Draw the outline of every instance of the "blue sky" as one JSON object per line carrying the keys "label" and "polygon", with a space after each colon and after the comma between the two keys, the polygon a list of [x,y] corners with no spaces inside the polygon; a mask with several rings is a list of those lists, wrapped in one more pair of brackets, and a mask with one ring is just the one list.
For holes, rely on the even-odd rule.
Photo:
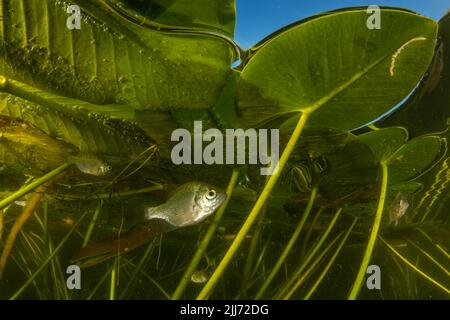
{"label": "blue sky", "polygon": [[417,12],[421,14],[439,20],[450,8],[450,0],[379,0],[375,1],[353,0],[343,0],[339,1],[327,0],[236,0],[237,10],[237,22],[236,26],[235,39],[239,45],[246,49],[276,30],[288,24],[318,13],[344,7],[355,6],[367,6],[375,4],[381,6],[393,6],[406,8]]}

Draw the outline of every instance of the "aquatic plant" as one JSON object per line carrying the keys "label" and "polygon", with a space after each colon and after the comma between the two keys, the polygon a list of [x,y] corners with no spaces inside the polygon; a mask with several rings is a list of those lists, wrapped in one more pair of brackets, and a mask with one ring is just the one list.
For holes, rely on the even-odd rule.
{"label": "aquatic plant", "polygon": [[[450,241],[447,191],[450,178],[448,171],[449,65],[450,15],[438,22],[401,8],[381,8],[382,28],[368,29],[366,8],[348,8],[320,14],[282,28],[245,51],[234,43],[235,5],[233,0],[213,1],[172,0],[168,6],[162,1],[74,0],[82,12],[79,30],[67,28],[67,2],[51,0],[2,0],[0,75],[0,261],[0,298],[113,299],[247,298],[292,299],[329,298],[447,298],[450,294]],[[74,251],[109,236],[118,237],[141,221],[145,207],[161,204],[175,185],[194,180],[208,182],[227,189],[228,197],[208,223],[168,233],[160,232],[147,246],[82,271],[82,290],[69,290],[66,271]],[[193,131],[194,120],[200,120],[206,128],[279,129],[282,154],[274,175],[263,177],[255,165],[173,165],[170,159],[172,131],[180,127]],[[369,264],[381,267],[383,282],[381,290],[368,290],[365,285]],[[410,208],[398,215],[398,225],[389,222],[399,193]],[[113,171],[95,175],[98,165],[110,164]],[[194,273],[204,275],[192,281]]]}

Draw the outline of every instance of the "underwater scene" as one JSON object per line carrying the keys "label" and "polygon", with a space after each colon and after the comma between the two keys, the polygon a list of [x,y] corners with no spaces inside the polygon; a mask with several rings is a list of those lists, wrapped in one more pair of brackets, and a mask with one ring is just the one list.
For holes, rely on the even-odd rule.
{"label": "underwater scene", "polygon": [[0,300],[206,300],[345,300],[368,299],[449,300],[450,294],[450,1],[410,1],[412,7],[398,8],[399,1],[381,1],[376,5],[357,0],[344,3],[337,1],[268,1],[260,6],[255,0],[0,0]]}

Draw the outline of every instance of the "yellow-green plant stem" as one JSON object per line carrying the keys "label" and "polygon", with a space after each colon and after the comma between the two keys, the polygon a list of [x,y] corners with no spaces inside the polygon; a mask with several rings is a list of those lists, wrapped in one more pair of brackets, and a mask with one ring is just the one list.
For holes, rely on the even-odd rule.
{"label": "yellow-green plant stem", "polygon": [[[342,211],[342,208],[339,208],[335,214],[332,220],[323,234],[317,243],[308,255],[304,262],[300,266],[291,278],[287,285],[283,289],[278,295],[277,295],[280,299],[282,295],[284,300],[289,299],[291,295],[295,292],[296,288],[291,287],[295,280],[299,278],[305,268],[307,267],[311,260],[322,246],[325,241],[328,237],[335,224],[339,217]],[[283,294],[289,287],[290,289],[286,295]]]}
{"label": "yellow-green plant stem", "polygon": [[154,246],[153,242],[150,242],[144,254],[140,260],[138,264],[134,269],[133,273],[127,282],[126,286],[125,287],[122,291],[119,297],[119,299],[123,299],[128,291],[134,283],[135,280],[137,276],[141,271],[142,268],[144,264],[147,260],[150,254],[153,250]]}
{"label": "yellow-green plant stem", "polygon": [[311,264],[308,268],[297,280],[288,293],[284,298],[283,296],[283,300],[288,300],[297,290],[300,286],[316,269],[319,264],[322,260],[334,246],[337,241],[345,233],[343,232],[342,232],[337,236],[323,249],[319,255]]}
{"label": "yellow-green plant stem", "polygon": [[199,245],[196,252],[189,265],[182,277],[181,280],[172,296],[172,300],[176,300],[180,298],[190,280],[190,278],[195,271],[201,260],[211,240],[214,235],[217,228],[232,196],[233,191],[238,179],[239,175],[239,170],[234,168],[231,177],[226,190],[227,197],[225,201],[219,209],[215,215],[213,220],[206,233]]}
{"label": "yellow-green plant stem", "polygon": [[49,186],[50,182],[48,182],[43,185],[39,186],[33,194],[27,204],[23,210],[21,215],[16,219],[7,237],[6,242],[4,246],[3,251],[0,257],[0,279],[2,278],[9,256],[10,252],[11,252],[18,234],[22,231],[22,229],[25,224],[33,214],[37,208],[41,200]]}
{"label": "yellow-green plant stem", "polygon": [[278,163],[274,169],[273,173],[270,177],[255,204],[233,242],[214,272],[199,294],[196,299],[206,299],[209,295],[226,269],[239,248],[267,200],[276,184],[298,140],[309,117],[313,110],[309,110],[303,112],[282,154]]}
{"label": "yellow-green plant stem", "polygon": [[290,252],[297,241],[307,219],[308,218],[314,203],[317,193],[317,187],[314,187],[311,192],[309,200],[307,205],[304,211],[299,223],[293,233],[288,243],[281,254],[271,272],[267,278],[264,283],[258,291],[255,297],[256,299],[260,299],[285,261]]}
{"label": "yellow-green plant stem", "polygon": [[445,292],[450,296],[450,290],[438,282],[422,271],[418,268],[412,263],[403,256],[394,248],[380,236],[377,237],[397,256],[417,273],[441,289]]}
{"label": "yellow-green plant stem", "polygon": [[347,231],[343,238],[338,247],[335,251],[333,255],[311,288],[306,295],[304,299],[305,300],[309,300],[309,299],[316,290],[331,267],[342,249],[343,246],[347,240],[357,221],[355,218],[352,224]]}
{"label": "yellow-green plant stem", "polygon": [[86,299],[87,300],[91,300],[95,294],[103,284],[106,280],[108,276],[112,270],[114,266],[111,266],[107,272],[105,272],[105,273],[102,277],[98,282],[94,289],[91,291],[89,295]]}
{"label": "yellow-green plant stem", "polygon": [[88,244],[99,215],[101,211],[102,205],[103,204],[102,200],[100,200],[97,205],[97,207],[95,212],[93,216],[83,241],[82,247],[84,247]]}
{"label": "yellow-green plant stem", "polygon": [[388,169],[386,161],[381,161],[380,165],[382,174],[381,181],[381,187],[379,199],[377,209],[375,216],[374,221],[367,246],[358,272],[355,281],[348,297],[349,300],[355,300],[357,297],[363,283],[367,268],[369,264],[377,237],[379,229],[382,219],[382,215],[384,210],[384,206],[386,198],[388,181]]}
{"label": "yellow-green plant stem", "polygon": [[317,224],[325,208],[324,206],[321,206],[317,211],[314,216],[314,218],[311,223],[311,227],[308,228],[308,230],[305,235],[300,253],[302,257],[306,256],[307,252],[307,248],[309,241],[310,238],[314,228]]}
{"label": "yellow-green plant stem", "polygon": [[24,285],[11,296],[10,300],[14,300],[18,298],[23,291],[32,283],[33,283],[36,277],[47,267],[48,263],[52,260],[67,241],[69,239],[73,232],[76,228],[81,222],[87,216],[88,212],[85,212],[80,218],[72,227],[71,229],[59,244],[45,260],[42,264],[27,280]]}
{"label": "yellow-green plant stem", "polygon": [[[170,300],[171,298],[170,294],[154,279],[143,270],[140,270],[140,274],[143,276],[157,288],[163,295],[165,299]],[[135,265],[129,261],[128,262],[131,267],[135,267]],[[123,257],[122,259],[124,259]]]}
{"label": "yellow-green plant stem", "polygon": [[100,199],[98,200],[106,199],[110,199],[112,196],[117,197],[123,197],[141,194],[157,191],[165,189],[165,186],[161,184],[155,184],[154,186],[142,188],[141,189],[118,192],[112,194],[108,192],[90,195],[86,196],[87,195],[71,195],[55,196],[55,198],[60,199],[66,201],[73,201],[93,199]]}
{"label": "yellow-green plant stem", "polygon": [[38,187],[47,182],[53,179],[57,176],[66,171],[72,164],[68,163],[65,163],[42,177],[37,179],[31,183],[25,186],[13,194],[4,199],[0,203],[0,210],[4,208],[13,202],[19,199],[25,195],[31,192]]}
{"label": "yellow-green plant stem", "polygon": [[157,151],[157,149],[156,145],[152,145],[141,153],[135,160],[139,159],[142,156],[148,151],[150,151],[151,152],[149,156],[135,169],[124,177],[119,177],[132,165],[134,161],[130,162],[119,174],[114,180],[115,181],[119,181],[119,178],[121,179],[120,180],[124,180],[133,175],[146,165],[147,162],[150,161]]}
{"label": "yellow-green plant stem", "polygon": [[407,242],[416,248],[439,268],[446,273],[446,274],[450,279],[450,272],[435,259],[427,252],[415,243],[409,240]]}
{"label": "yellow-green plant stem", "polygon": [[109,300],[115,300],[116,283],[118,262],[118,258],[116,258],[111,272],[110,285]]}
{"label": "yellow-green plant stem", "polygon": [[[253,275],[252,269],[260,240],[260,238],[264,225],[263,221],[265,214],[266,210],[266,206],[262,209],[262,213],[258,216],[251,241],[250,246],[245,264],[243,269],[241,285],[240,294],[239,299],[247,299],[247,292],[250,285],[249,281]],[[258,258],[260,261],[264,255],[265,251],[263,249]]]}
{"label": "yellow-green plant stem", "polygon": [[4,218],[6,211],[7,210],[0,210],[0,241],[2,240],[3,232]]}
{"label": "yellow-green plant stem", "polygon": [[420,228],[415,229],[420,232],[430,243],[434,244],[437,249],[447,258],[450,259],[450,255],[441,245],[437,244],[435,244],[431,237],[427,234]]}

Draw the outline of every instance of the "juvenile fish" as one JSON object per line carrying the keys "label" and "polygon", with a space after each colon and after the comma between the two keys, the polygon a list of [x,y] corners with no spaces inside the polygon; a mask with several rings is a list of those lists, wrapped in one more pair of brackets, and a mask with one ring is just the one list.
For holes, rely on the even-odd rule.
{"label": "juvenile fish", "polygon": [[390,212],[390,225],[393,221],[395,226],[397,226],[400,219],[406,214],[407,210],[409,207],[409,203],[406,197],[400,192],[398,192],[392,204]]}
{"label": "juvenile fish", "polygon": [[191,277],[190,281],[197,284],[201,284],[206,283],[209,278],[208,272],[205,270],[199,270],[195,272],[194,272]]}
{"label": "juvenile fish", "polygon": [[207,184],[199,182],[189,182],[178,187],[165,203],[156,207],[147,208],[145,211],[145,220],[159,219],[164,221],[165,231],[169,231],[183,227],[193,225],[202,221],[212,214],[223,202],[226,197],[226,193]]}
{"label": "juvenile fish", "polygon": [[71,162],[82,172],[86,174],[97,176],[103,176],[111,172],[112,166],[95,155],[89,154],[82,154],[74,156],[70,155],[67,159]]}
{"label": "juvenile fish", "polygon": [[76,252],[71,261],[82,267],[89,267],[132,250],[150,241],[163,232],[171,231],[176,229],[193,225],[199,223],[215,212],[220,206],[226,198],[226,193],[210,185],[200,182],[189,182],[178,187],[167,200],[166,202],[156,207],[144,208],[142,223],[137,225],[128,232],[117,237],[100,241],[89,245]]}

